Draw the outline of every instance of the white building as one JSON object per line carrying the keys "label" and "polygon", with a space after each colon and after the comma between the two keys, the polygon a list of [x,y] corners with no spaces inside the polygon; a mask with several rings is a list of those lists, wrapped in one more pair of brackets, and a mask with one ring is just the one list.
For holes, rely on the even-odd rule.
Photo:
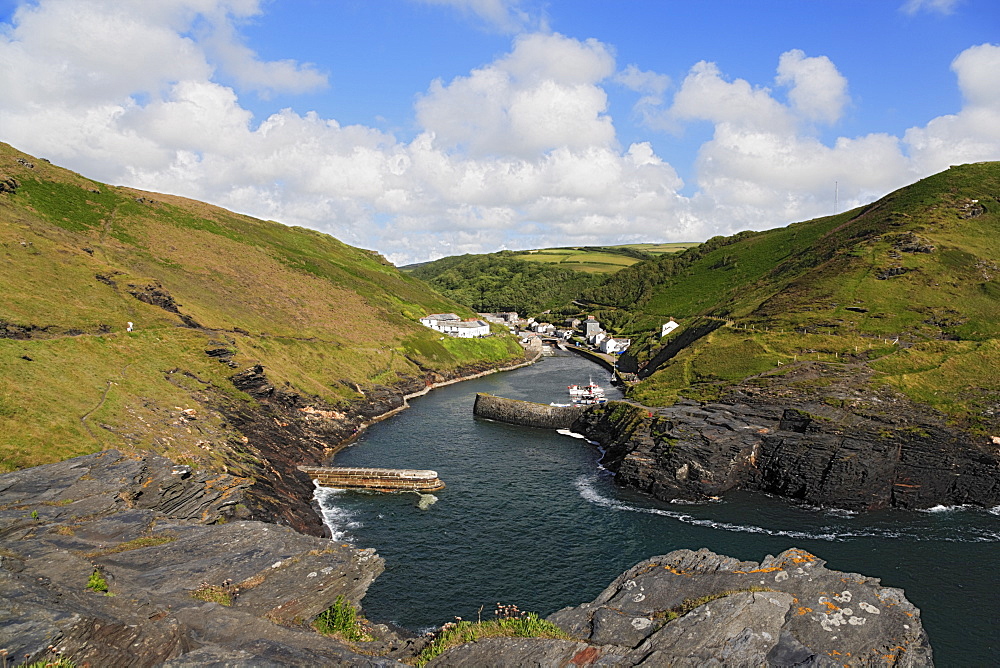
{"label": "white building", "polygon": [[618,354],[627,350],[631,343],[631,340],[626,338],[606,338],[601,341],[599,347],[601,351],[606,354]]}
{"label": "white building", "polygon": [[434,330],[442,331],[440,328],[443,323],[457,321],[461,321],[458,315],[451,313],[445,313],[441,314],[431,314],[420,319],[420,323]]}
{"label": "white building", "polygon": [[476,319],[464,321],[455,321],[443,323],[442,332],[449,335],[460,338],[481,338],[489,335],[490,331],[490,327],[488,323],[482,320]]}
{"label": "white building", "polygon": [[459,338],[476,338],[488,336],[490,332],[490,323],[477,319],[463,321],[456,314],[446,313],[448,314],[434,314],[421,318],[419,322],[432,329]]}
{"label": "white building", "polygon": [[671,317],[668,322],[663,325],[661,331],[661,338],[666,336],[680,325],[676,322]]}

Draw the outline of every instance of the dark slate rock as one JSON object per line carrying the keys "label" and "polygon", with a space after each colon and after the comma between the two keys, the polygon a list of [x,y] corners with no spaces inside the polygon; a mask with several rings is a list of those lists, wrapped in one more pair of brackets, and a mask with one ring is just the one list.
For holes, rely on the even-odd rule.
{"label": "dark slate rock", "polygon": [[[595,601],[554,613],[548,620],[589,642],[629,647],[628,665],[825,665],[861,664],[869,665],[924,666],[932,664],[930,645],[916,609],[898,589],[882,587],[877,579],[825,569],[823,561],[802,550],[792,549],[759,562],[743,562],[702,549],[698,551],[681,550],[642,562],[617,578]],[[645,638],[632,645],[636,635],[623,633],[617,641],[605,631],[609,619],[630,618],[633,628],[646,630]],[[686,599],[698,603],[689,613],[663,625],[664,612],[682,606]]]}
{"label": "dark slate rock", "polygon": [[[283,666],[328,665],[375,666],[397,665],[392,659],[375,659],[357,653],[340,642],[313,632],[307,624],[342,595],[357,604],[384,564],[372,550],[360,550],[296,532],[289,527],[239,519],[236,509],[249,482],[226,475],[209,475],[178,466],[157,455],[130,456],[110,451],[0,476],[0,646],[14,656],[35,661],[61,653],[80,665],[136,666],[173,665]],[[197,599],[191,594],[210,585],[232,599],[231,607]],[[105,579],[111,596],[90,590],[86,585],[95,571]],[[132,543],[124,552],[118,548],[139,538],[153,540],[153,544]]]}

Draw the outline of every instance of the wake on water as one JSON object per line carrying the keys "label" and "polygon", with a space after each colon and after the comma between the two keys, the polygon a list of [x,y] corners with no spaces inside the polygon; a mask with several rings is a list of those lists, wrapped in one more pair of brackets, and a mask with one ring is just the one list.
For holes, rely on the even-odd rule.
{"label": "wake on water", "polygon": [[[316,485],[314,489],[314,499],[321,510],[321,514],[324,524],[331,530],[331,539],[335,541],[350,542],[354,539],[348,531],[364,526],[361,522],[354,520],[351,512],[337,504],[337,499],[350,490],[325,487]],[[426,494],[415,491],[409,492],[418,495],[417,508],[426,511],[439,500],[434,494]]]}
{"label": "wake on water", "polygon": [[[854,526],[859,519],[853,515],[851,527],[823,526],[814,531],[774,529],[748,524],[739,524],[696,517],[687,513],[667,509],[634,505],[603,496],[594,486],[598,476],[586,474],[577,478],[574,483],[582,498],[591,503],[614,511],[640,513],[664,516],[683,523],[725,531],[761,534],[799,539],[808,539],[835,542],[845,542],[855,538],[876,538],[967,543],[988,542],[1000,542],[1000,531],[969,526],[946,528],[951,533],[942,533],[942,528],[903,527],[891,528]],[[935,514],[945,511],[959,510],[963,508],[938,506],[929,510]],[[1000,507],[987,510],[990,514],[999,515]]]}

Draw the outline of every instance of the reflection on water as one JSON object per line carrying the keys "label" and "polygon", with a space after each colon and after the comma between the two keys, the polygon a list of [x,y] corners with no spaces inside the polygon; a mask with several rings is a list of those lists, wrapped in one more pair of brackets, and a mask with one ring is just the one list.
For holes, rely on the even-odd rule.
{"label": "reflection on water", "polygon": [[[995,576],[1000,528],[999,512],[940,508],[933,512],[886,512],[859,514],[800,506],[762,495],[729,494],[720,502],[697,504],[663,503],[614,487],[611,476],[597,465],[599,450],[585,440],[552,431],[523,428],[473,418],[472,407],[476,391],[541,402],[566,401],[566,386],[593,380],[608,388],[607,372],[574,355],[558,355],[527,368],[442,388],[414,401],[412,408],[370,428],[355,445],[337,454],[336,465],[434,469],[448,486],[434,495],[382,494],[321,490],[316,492],[337,540],[375,548],[386,561],[386,572],[375,581],[363,603],[368,616],[418,630],[439,625],[456,617],[472,618],[483,604],[489,611],[499,601],[544,614],[592,599],[621,572],[643,559],[676,549],[705,547],[740,559],[756,561],[791,547],[807,549],[828,561],[829,567],[880,578],[886,585],[902,587],[922,612],[939,665],[980,665],[996,645],[993,628],[1000,615]],[[621,396],[611,387],[610,400]]]}

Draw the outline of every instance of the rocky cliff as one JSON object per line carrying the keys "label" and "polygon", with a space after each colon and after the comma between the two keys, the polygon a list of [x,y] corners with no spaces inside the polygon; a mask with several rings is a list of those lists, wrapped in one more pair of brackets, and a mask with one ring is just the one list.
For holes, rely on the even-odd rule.
{"label": "rocky cliff", "polygon": [[515,364],[486,362],[465,365],[448,373],[426,371],[422,377],[407,377],[391,387],[375,386],[363,391],[363,399],[353,402],[346,408],[326,405],[314,397],[303,396],[289,387],[276,386],[268,377],[265,369],[260,364],[237,373],[230,378],[236,388],[253,398],[254,404],[230,400],[218,395],[206,396],[204,403],[220,414],[242,437],[242,442],[231,442],[230,461],[237,463],[253,481],[244,498],[249,518],[287,525],[301,532],[317,536],[329,535],[311,502],[314,483],[298,466],[327,466],[334,453],[364,427],[407,407],[407,398],[423,393],[436,386],[534,361],[517,360]]}
{"label": "rocky cliff", "polygon": [[866,510],[889,507],[926,508],[941,504],[970,504],[988,507],[1000,505],[1000,450],[984,436],[977,439],[951,428],[945,421],[888,393],[859,399],[847,410],[804,397],[774,397],[741,390],[718,402],[681,401],[670,407],[653,409],[620,402],[590,409],[572,428],[607,447],[601,464],[616,473],[616,483],[663,499],[702,499],[738,489],[766,492],[812,504],[856,510]]}
{"label": "rocky cliff", "polygon": [[759,562],[743,562],[704,550],[681,550],[643,561],[619,577],[594,601],[558,611],[548,618],[579,640],[492,639],[448,650],[429,665],[437,667],[533,665],[546,666],[591,665],[640,666],[800,666],[834,667],[861,665],[927,666],[932,664],[932,652],[920,622],[919,612],[898,589],[881,587],[878,580],[855,574],[827,570],[822,559],[794,548]]}

